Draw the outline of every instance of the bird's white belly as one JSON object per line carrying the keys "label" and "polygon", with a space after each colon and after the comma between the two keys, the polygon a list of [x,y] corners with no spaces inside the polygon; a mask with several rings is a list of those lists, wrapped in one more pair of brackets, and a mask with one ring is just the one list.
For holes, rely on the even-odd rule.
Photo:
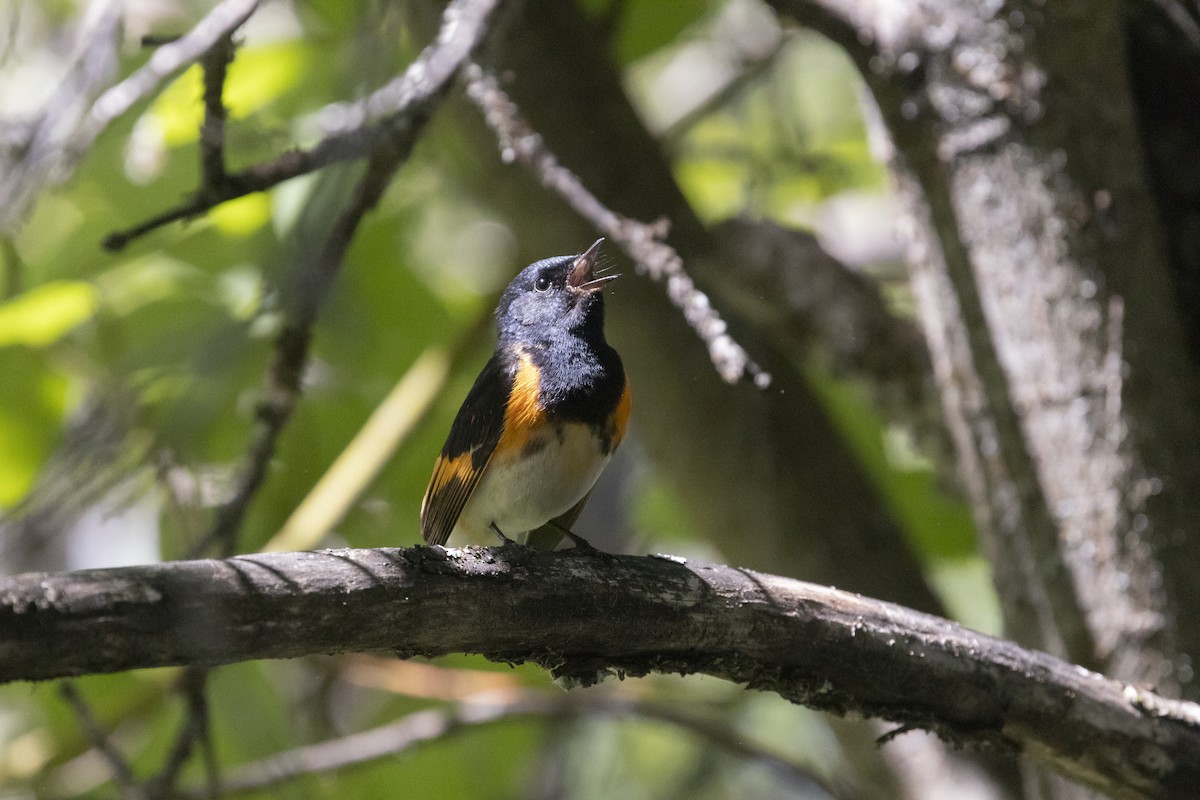
{"label": "bird's white belly", "polygon": [[611,457],[602,453],[598,439],[589,426],[570,424],[561,427],[561,438],[552,430],[547,430],[544,446],[529,451],[503,456],[496,454],[488,464],[478,485],[462,511],[453,533],[454,538],[465,544],[463,534],[470,543],[495,543],[495,533],[490,530],[493,523],[509,538],[517,538],[569,510],[590,491]]}

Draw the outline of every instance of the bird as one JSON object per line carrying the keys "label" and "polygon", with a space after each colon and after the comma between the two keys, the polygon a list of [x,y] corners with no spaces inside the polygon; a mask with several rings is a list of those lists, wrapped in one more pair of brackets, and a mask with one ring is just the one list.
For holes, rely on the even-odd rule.
{"label": "bird", "polygon": [[420,511],[420,528],[426,544],[444,546],[450,537],[477,543],[497,535],[505,545],[527,536],[527,543],[550,549],[569,536],[579,547],[592,547],[571,531],[596,482],[626,433],[631,407],[630,385],[619,354],[604,338],[604,288],[619,275],[596,276],[595,269],[603,237],[581,254],[542,259],[522,269],[502,294],[495,313],[498,332],[496,348],[462,403],[436,462]]}

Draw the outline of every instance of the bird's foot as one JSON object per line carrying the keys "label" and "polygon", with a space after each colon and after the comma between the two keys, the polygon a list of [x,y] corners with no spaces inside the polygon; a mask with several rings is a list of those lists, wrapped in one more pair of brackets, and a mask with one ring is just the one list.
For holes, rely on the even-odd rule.
{"label": "bird's foot", "polygon": [[567,529],[560,526],[555,526],[560,529],[563,535],[572,540],[575,546],[571,549],[578,550],[580,555],[585,555],[608,560],[616,560],[615,555],[599,549],[594,546],[584,538]]}
{"label": "bird's foot", "polygon": [[504,534],[493,521],[489,526],[492,531],[500,538],[502,547],[507,547],[519,544],[513,539]]}

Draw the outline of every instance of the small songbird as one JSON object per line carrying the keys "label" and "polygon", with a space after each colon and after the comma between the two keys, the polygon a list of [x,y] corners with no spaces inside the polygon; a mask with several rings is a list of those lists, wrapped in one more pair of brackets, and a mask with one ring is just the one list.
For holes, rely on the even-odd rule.
{"label": "small songbird", "polygon": [[624,436],[631,406],[629,385],[619,354],[605,341],[603,287],[618,276],[595,277],[594,269],[602,238],[582,254],[550,258],[530,264],[507,286],[496,311],[499,334],[496,350],[478,377],[458,413],[434,468],[421,508],[421,530],[426,543],[442,546],[454,532],[475,543],[496,534],[504,541],[529,533],[540,542],[558,542],[564,535],[586,544],[570,531],[597,480]]}

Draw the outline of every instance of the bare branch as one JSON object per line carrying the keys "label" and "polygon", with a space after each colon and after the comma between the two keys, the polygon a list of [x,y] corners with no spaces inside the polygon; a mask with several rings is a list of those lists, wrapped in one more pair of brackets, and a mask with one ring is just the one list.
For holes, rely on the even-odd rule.
{"label": "bare branch", "polygon": [[616,241],[637,264],[656,281],[666,284],[668,296],[708,347],[711,359],[719,374],[728,382],[735,383],[748,375],[760,389],[770,386],[771,378],[726,331],[726,324],[684,269],[681,256],[665,242],[669,226],[665,219],[652,224],[645,224],[618,214],[601,203],[570,170],[561,164],[536,132],[532,130],[494,77],[476,63],[466,68],[467,94],[483,112],[486,121],[497,135],[503,161],[518,161],[535,173],[546,187],[556,192],[599,231]]}
{"label": "bare branch", "polygon": [[1117,798],[1191,798],[1200,779],[1200,733],[1193,704],[1161,704],[1145,689],[1133,703],[1127,686],[1049,656],[898,606],[766,574],[663,557],[596,556],[571,552],[546,553],[518,547],[456,550],[416,548],[274,554],[49,575],[19,575],[0,584],[0,680],[29,680],[173,664],[215,664],[254,658],[284,658],[322,652],[389,651],[404,657],[478,651],[497,661],[540,663],[568,683],[591,684],[612,673],[639,676],[649,672],[708,673],[836,714],[857,713],[929,730],[956,744],[1018,752]]}
{"label": "bare branch", "polygon": [[[681,728],[736,756],[762,763],[799,788],[820,787],[828,796],[837,797],[838,793],[810,771],[703,715],[643,699],[591,693],[554,694],[534,691],[486,692],[464,700],[450,708],[419,711],[387,725],[303,747],[235,768],[221,788],[229,795],[261,790],[299,777],[355,767],[478,727],[518,718],[543,717],[558,720],[572,720],[600,716],[644,718]],[[198,789],[184,794],[196,798],[204,797]]]}
{"label": "bare branch", "polygon": [[487,22],[501,0],[455,0],[446,7],[438,36],[400,76],[359,103],[335,104],[322,112],[329,134],[311,149],[287,151],[274,159],[231,175],[222,175],[219,181],[210,180],[187,201],[124,231],[107,236],[102,246],[110,250],[120,250],[133,240],[157,228],[175,221],[193,218],[228,200],[268,189],[287,180],[337,162],[367,157],[383,142],[415,137],[432,105],[441,98],[464,61],[479,44],[487,30]]}
{"label": "bare branch", "polygon": [[227,35],[200,59],[204,74],[204,91],[203,100],[205,112],[199,138],[203,182],[205,186],[219,186],[226,178],[224,149],[227,112],[223,97],[228,68],[234,57],[236,49],[232,35]]}

